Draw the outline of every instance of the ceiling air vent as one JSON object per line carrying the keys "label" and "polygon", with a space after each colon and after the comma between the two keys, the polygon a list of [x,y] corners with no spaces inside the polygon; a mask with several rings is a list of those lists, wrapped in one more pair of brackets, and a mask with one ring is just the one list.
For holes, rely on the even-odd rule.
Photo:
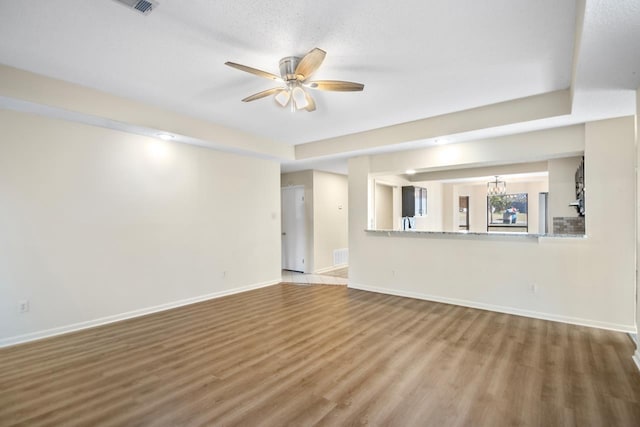
{"label": "ceiling air vent", "polygon": [[147,15],[159,4],[153,0],[113,0],[119,3],[137,11],[145,15]]}

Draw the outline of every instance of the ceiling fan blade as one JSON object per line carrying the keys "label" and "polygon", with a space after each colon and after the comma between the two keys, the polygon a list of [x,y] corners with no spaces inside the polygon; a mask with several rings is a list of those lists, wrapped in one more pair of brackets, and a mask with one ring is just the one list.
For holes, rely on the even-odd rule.
{"label": "ceiling fan blade", "polygon": [[308,104],[307,105],[304,109],[308,112],[311,112],[316,110],[316,104],[313,98],[310,94],[305,91],[305,96]]}
{"label": "ceiling fan blade", "polygon": [[305,83],[305,86],[312,89],[328,91],[363,91],[364,85],[359,83],[343,81],[327,80],[322,80],[320,81],[313,81]]}
{"label": "ceiling fan blade", "polygon": [[231,62],[225,62],[225,65],[259,76],[265,78],[277,81],[283,81],[281,77],[274,74],[250,67],[244,65]]}
{"label": "ceiling fan blade", "polygon": [[296,68],[295,73],[297,76],[301,76],[298,80],[303,81],[310,77],[321,65],[326,55],[326,52],[319,48],[315,48],[309,52],[301,59]]}
{"label": "ceiling fan blade", "polygon": [[259,99],[263,98],[276,93],[284,89],[280,88],[273,88],[263,91],[262,91],[242,99],[242,102],[250,102]]}

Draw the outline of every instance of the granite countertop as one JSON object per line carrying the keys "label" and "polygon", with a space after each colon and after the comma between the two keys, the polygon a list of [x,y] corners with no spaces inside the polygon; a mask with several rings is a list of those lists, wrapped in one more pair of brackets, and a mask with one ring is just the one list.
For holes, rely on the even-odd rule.
{"label": "granite countertop", "polygon": [[522,238],[561,238],[586,239],[587,235],[563,234],[539,234],[523,232],[481,232],[459,231],[435,231],[413,230],[395,230],[365,229],[365,232],[399,235],[408,234],[431,236],[457,236],[461,237],[466,236],[480,236],[485,237],[490,236]]}

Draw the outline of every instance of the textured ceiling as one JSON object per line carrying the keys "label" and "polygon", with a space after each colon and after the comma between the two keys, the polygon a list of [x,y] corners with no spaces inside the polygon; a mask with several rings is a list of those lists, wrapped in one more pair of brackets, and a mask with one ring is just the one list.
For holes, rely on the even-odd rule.
{"label": "textured ceiling", "polygon": [[[439,143],[456,143],[634,114],[640,75],[640,8],[639,0],[469,0],[410,0],[393,4],[387,1],[247,1],[165,0],[148,16],[142,16],[111,0],[60,0],[45,2],[0,0],[0,64],[30,71],[211,122],[218,132],[203,138],[175,128],[176,141],[235,152],[239,146],[223,137],[236,128],[243,142],[251,133],[267,144],[245,154],[262,156],[271,145],[294,151],[271,141],[292,145],[312,142],[295,148],[296,160],[276,154],[266,155],[280,160],[283,171],[314,169],[346,173],[346,159],[353,156],[419,148]],[[224,66],[224,61],[233,61],[277,73],[280,57],[303,54],[315,46],[328,51],[327,59],[314,78],[348,80],[366,84],[362,93],[313,92],[319,105],[316,113],[293,113],[277,108],[270,98],[246,104],[239,99],[271,87],[271,82]],[[570,88],[570,109],[537,120],[523,119],[501,124],[477,121],[483,115],[466,114],[463,110]],[[127,118],[124,122],[40,101],[42,105],[9,96],[0,96],[0,108],[16,109],[154,137],[166,122],[150,124]],[[457,124],[470,124],[463,133],[440,126],[436,135],[430,124],[442,123],[440,116],[422,125],[423,136],[396,142],[380,139],[389,124],[411,129],[414,121],[453,112]],[[311,156],[296,155],[310,146],[323,148]],[[375,135],[380,140],[372,145],[368,135]],[[5,81],[5,89],[14,87]]]}
{"label": "textured ceiling", "polygon": [[[148,16],[140,15],[110,0],[61,0],[42,2],[0,0],[0,63],[120,95],[289,144],[318,140],[570,87],[576,16],[575,0],[461,0],[454,3],[446,0],[386,1],[314,1],[308,0],[259,2],[243,0],[165,0]],[[223,66],[228,59],[278,74],[278,60],[285,56],[303,54],[315,46],[329,52],[316,78],[358,81],[366,85],[363,93],[340,93],[314,92],[319,108],[314,113],[294,113],[279,109],[270,98],[242,104],[244,96],[272,87],[272,82]]]}

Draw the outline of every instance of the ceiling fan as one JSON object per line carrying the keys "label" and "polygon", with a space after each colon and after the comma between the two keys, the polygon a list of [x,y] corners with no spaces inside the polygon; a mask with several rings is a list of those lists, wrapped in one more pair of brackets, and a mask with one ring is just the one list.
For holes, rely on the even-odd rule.
{"label": "ceiling fan", "polygon": [[226,62],[225,65],[265,78],[279,82],[282,86],[262,91],[242,99],[243,102],[249,102],[273,95],[277,104],[283,108],[289,106],[291,111],[304,110],[311,112],[317,108],[314,100],[307,89],[330,91],[362,91],[365,85],[358,83],[345,81],[325,80],[309,81],[310,76],[320,67],[327,53],[320,48],[315,48],[301,58],[293,56],[282,58],[279,63],[280,76],[233,62]]}

